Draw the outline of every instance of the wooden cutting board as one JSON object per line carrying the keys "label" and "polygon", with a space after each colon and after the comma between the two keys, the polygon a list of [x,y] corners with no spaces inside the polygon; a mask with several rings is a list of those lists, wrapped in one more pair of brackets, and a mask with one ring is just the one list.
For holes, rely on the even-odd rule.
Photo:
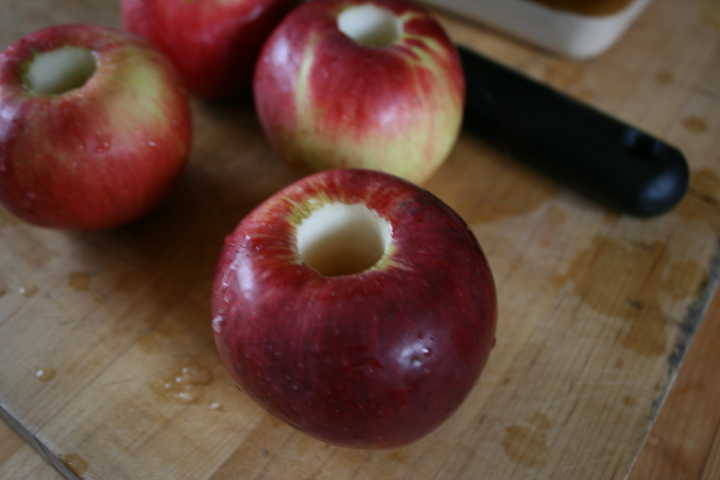
{"label": "wooden cutting board", "polygon": [[[295,177],[267,147],[252,111],[245,106],[221,107],[194,102],[195,144],[189,168],[166,203],[147,219],[115,232],[84,234],[57,232],[27,226],[0,209],[0,413],[43,457],[68,478],[125,479],[550,479],[621,479],[626,475],[667,392],[715,286],[720,253],[720,11],[716,0],[656,0],[619,45],[600,58],[580,64],[560,59],[456,19],[442,17],[453,38],[672,142],[685,152],[692,168],[692,190],[673,213],[654,220],[637,220],[609,212],[485,145],[481,139],[463,136],[448,161],[426,186],[457,210],[472,227],[488,255],[498,284],[500,309],[498,343],[481,380],[455,415],[436,431],[409,447],[384,451],[364,451],[332,447],[296,431],[268,415],[232,384],[215,355],[210,326],[209,299],[211,277],[223,238],[249,209]],[[0,47],[37,28],[54,23],[83,22],[118,25],[118,2],[33,0],[15,4],[2,0]],[[0,455],[0,479],[35,478],[34,451],[14,446]],[[193,386],[184,397],[162,389],[184,369]]]}

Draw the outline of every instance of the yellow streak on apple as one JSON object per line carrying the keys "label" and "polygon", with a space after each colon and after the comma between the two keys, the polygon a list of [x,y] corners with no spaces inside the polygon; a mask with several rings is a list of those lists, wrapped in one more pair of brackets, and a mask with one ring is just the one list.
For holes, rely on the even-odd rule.
{"label": "yellow streak on apple", "polygon": [[[393,131],[392,113],[388,114],[386,125],[382,125],[373,132],[366,133],[361,142],[342,131],[336,133],[333,143],[329,145],[317,129],[318,119],[310,102],[309,79],[315,57],[314,53],[318,43],[317,38],[311,37],[303,54],[295,97],[298,129],[295,133],[289,133],[286,138],[296,146],[289,151],[299,152],[300,159],[316,171],[334,166],[326,163],[326,158],[337,158],[339,152],[347,166],[387,171],[420,184],[431,176],[439,165],[432,165],[432,159],[439,157],[443,159],[450,153],[460,127],[462,103],[451,94],[452,85],[438,86],[431,97],[419,91],[416,96],[417,102],[425,102],[428,115],[414,115],[412,125],[406,125],[402,131]],[[414,69],[425,69],[432,73],[437,84],[446,83],[445,76],[431,55],[418,46],[411,46],[412,50],[420,59],[405,58]],[[442,51],[441,46],[432,40],[407,33],[403,26],[415,16],[411,14],[400,17],[402,21],[398,43],[410,38],[418,39],[434,51]],[[434,138],[432,148],[428,150],[425,143],[406,140],[407,132],[430,132]],[[406,158],[426,158],[425,164],[420,166],[411,161],[405,162],[396,160],[392,166],[387,163],[387,159],[401,159]],[[444,135],[433,132],[451,132]],[[388,141],[394,136],[397,141]]]}
{"label": "yellow streak on apple", "polygon": [[[153,130],[153,126],[157,126],[157,131],[162,131],[167,120],[162,107],[170,102],[170,92],[163,88],[164,83],[160,73],[154,67],[151,61],[146,58],[147,53],[138,48],[130,48],[124,52],[112,53],[126,55],[133,57],[127,60],[131,67],[119,68],[114,64],[104,67],[115,69],[108,72],[111,76],[113,82],[117,87],[106,108],[110,125],[109,131],[118,132],[125,132],[129,135],[143,134]],[[116,146],[122,145],[132,140],[119,137],[113,139]],[[143,125],[142,133],[126,128],[128,124],[133,125]],[[133,104],[133,108],[128,108],[129,104]],[[145,100],[139,103],[140,98]]]}

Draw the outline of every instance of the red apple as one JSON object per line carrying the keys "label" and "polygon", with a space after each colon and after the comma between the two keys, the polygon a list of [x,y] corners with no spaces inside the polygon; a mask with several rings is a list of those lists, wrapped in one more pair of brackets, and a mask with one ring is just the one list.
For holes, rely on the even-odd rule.
{"label": "red apple", "polygon": [[144,37],[166,54],[176,65],[191,92],[201,97],[214,98],[233,95],[250,87],[254,66],[263,43],[272,30],[297,0],[123,0],[122,5],[123,22],[126,29]]}
{"label": "red apple", "polygon": [[462,68],[456,50],[437,21],[426,11],[405,1],[395,0],[316,0],[302,5],[289,14],[273,33],[264,47],[256,69],[254,88],[256,107],[264,129],[273,147],[291,163],[312,171],[340,167],[371,168],[395,174],[417,183],[425,181],[442,163],[455,143],[461,122],[465,94]]}
{"label": "red apple", "polygon": [[113,29],[84,25],[62,25],[47,28],[23,37],[0,54],[0,201],[18,216],[37,225],[67,229],[98,229],[114,227],[137,218],[151,209],[166,192],[184,165],[190,147],[191,121],[187,97],[174,68],[161,54],[136,37]]}
{"label": "red apple", "polygon": [[491,272],[476,239],[461,218],[435,196],[400,178],[376,171],[347,169],[325,171],[306,178],[278,192],[248,215],[227,239],[215,278],[213,297],[213,327],[220,356],[236,382],[267,409],[297,428],[328,442],[368,448],[397,446],[410,442],[432,431],[457,408],[474,385],[493,346],[496,320],[496,296]]}

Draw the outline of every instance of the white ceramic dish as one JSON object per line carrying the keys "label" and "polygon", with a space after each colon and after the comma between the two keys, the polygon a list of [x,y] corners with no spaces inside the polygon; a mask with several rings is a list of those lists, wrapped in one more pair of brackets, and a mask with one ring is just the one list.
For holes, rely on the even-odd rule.
{"label": "white ceramic dish", "polygon": [[[427,4],[461,15],[467,18],[487,24],[542,47],[575,58],[587,58],[595,56],[603,52],[616,42],[629,26],[648,4],[651,0],[633,0],[621,9],[607,14],[581,14],[569,10],[552,8],[532,0],[422,0]],[[602,0],[584,0],[597,2]]]}

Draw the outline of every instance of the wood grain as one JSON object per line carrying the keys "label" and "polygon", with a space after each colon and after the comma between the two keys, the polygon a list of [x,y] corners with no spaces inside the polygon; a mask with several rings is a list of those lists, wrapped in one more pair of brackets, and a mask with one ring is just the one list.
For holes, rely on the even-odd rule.
{"label": "wood grain", "polygon": [[720,349],[716,348],[720,340],[720,296],[716,296],[715,300],[698,332],[677,380],[648,438],[629,480],[653,479],[658,480],[676,480],[689,479],[708,480],[720,478],[720,409],[717,402],[720,397],[720,382],[717,375],[717,370],[720,363]]}
{"label": "wood grain", "polygon": [[[25,442],[20,437],[17,433],[9,428],[4,422],[0,421],[0,465],[5,475],[9,478],[21,479],[26,478],[36,480],[57,480],[62,478],[57,472],[38,455],[37,451],[33,449]],[[12,457],[16,458],[13,463],[17,466],[15,471],[8,469],[5,465],[5,461]],[[27,475],[18,473],[27,471]]]}
{"label": "wood grain", "polygon": [[[270,150],[248,105],[220,106],[194,102],[195,143],[190,165],[173,193],[157,211],[141,222],[113,232],[77,234],[44,230],[25,225],[0,209],[0,410],[65,476],[107,479],[285,479],[394,479],[549,478],[624,479],[668,390],[713,290],[720,231],[720,134],[720,31],[709,18],[706,1],[656,0],[619,45],[599,59],[584,63],[571,63],[450,17],[441,17],[454,39],[675,143],[687,154],[693,171],[692,190],[676,211],[659,219],[641,221],[608,212],[474,138],[464,135],[442,169],[425,185],[464,216],[488,254],[498,284],[500,311],[498,343],[481,381],[454,416],[431,435],[408,447],[386,451],[358,451],[328,446],[270,417],[233,385],[216,357],[210,329],[209,286],[222,238],[249,209],[295,177]],[[28,0],[0,18],[0,46],[44,24],[73,21],[117,24],[117,2],[69,0],[60,8],[48,0]],[[158,393],[157,384],[188,364],[204,373],[188,399]],[[11,450],[0,467],[0,479],[32,478],[38,466],[28,461],[27,449]]]}

